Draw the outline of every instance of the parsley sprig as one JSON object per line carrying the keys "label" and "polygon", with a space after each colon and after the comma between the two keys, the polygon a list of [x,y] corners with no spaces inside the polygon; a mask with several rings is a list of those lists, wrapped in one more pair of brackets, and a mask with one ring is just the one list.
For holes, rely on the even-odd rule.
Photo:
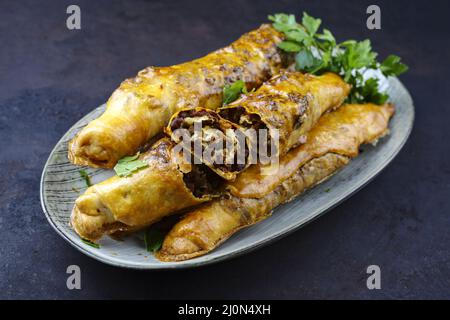
{"label": "parsley sprig", "polygon": [[89,240],[81,238],[82,242],[92,247],[99,249],[100,247],[100,245]]}
{"label": "parsley sprig", "polygon": [[92,186],[92,184],[90,178],[90,177],[86,171],[87,170],[82,169],[80,170],[79,171],[80,177],[84,180],[87,186],[88,187]]}
{"label": "parsley sprig", "polygon": [[408,70],[407,66],[401,62],[399,56],[391,55],[379,64],[377,60],[377,53],[372,50],[371,43],[368,39],[362,41],[348,40],[338,44],[330,30],[324,28],[320,34],[319,30],[322,20],[311,17],[304,11],[301,23],[297,23],[295,15],[282,13],[268,16],[273,23],[273,27],[284,34],[286,39],[278,45],[283,51],[295,53],[296,69],[314,74],[319,74],[330,71],[341,75],[345,81],[353,86],[348,98],[348,102],[355,103],[371,102],[377,104],[384,104],[389,97],[386,93],[380,91],[378,77],[366,77],[368,70],[378,70],[385,76],[397,76]]}
{"label": "parsley sprig", "polygon": [[242,93],[248,93],[246,87],[245,82],[242,80],[238,80],[230,84],[226,85],[223,89],[223,105],[229,104],[230,103],[236,100],[241,94]]}
{"label": "parsley sprig", "polygon": [[137,155],[131,156],[127,156],[119,160],[117,164],[115,165],[114,169],[116,173],[119,177],[126,177],[131,175],[135,172],[143,168],[148,167],[148,164],[139,159],[139,153],[135,154]]}
{"label": "parsley sprig", "polygon": [[155,252],[159,251],[162,246],[166,233],[163,232],[154,228],[148,228],[144,234],[144,242],[146,250],[149,252],[155,253]]}

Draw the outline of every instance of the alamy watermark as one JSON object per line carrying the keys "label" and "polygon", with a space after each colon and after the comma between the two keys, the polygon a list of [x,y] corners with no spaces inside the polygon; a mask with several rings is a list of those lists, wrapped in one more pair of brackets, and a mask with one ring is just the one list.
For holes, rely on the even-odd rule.
{"label": "alamy watermark", "polygon": [[366,272],[369,276],[366,281],[366,285],[369,290],[380,289],[381,289],[381,270],[379,266],[377,265],[370,265],[369,267],[368,265]]}
{"label": "alamy watermark", "polygon": [[81,290],[81,270],[79,266],[77,265],[69,265],[66,270],[66,273],[70,275],[69,276],[66,281],[66,285],[69,290]]}
{"label": "alamy watermark", "polygon": [[377,5],[371,5],[367,7],[366,13],[371,15],[367,18],[366,23],[366,25],[369,30],[380,30],[381,28],[381,10],[379,6]]}
{"label": "alamy watermark", "polygon": [[77,30],[81,29],[81,10],[79,6],[77,5],[69,5],[66,10],[66,13],[70,15],[66,18],[66,27],[70,30]]}

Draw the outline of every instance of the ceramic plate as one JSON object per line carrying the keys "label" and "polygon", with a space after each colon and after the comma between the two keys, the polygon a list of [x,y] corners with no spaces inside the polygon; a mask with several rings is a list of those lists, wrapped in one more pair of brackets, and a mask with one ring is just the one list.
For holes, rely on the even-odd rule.
{"label": "ceramic plate", "polygon": [[[382,79],[382,87],[386,87],[396,108],[396,113],[390,124],[390,135],[380,140],[376,147],[364,146],[364,152],[330,179],[300,196],[295,200],[276,209],[271,217],[249,228],[243,230],[235,235],[215,250],[207,255],[183,262],[160,262],[150,253],[145,250],[141,235],[137,234],[120,241],[116,241],[106,237],[100,241],[100,248],[95,248],[85,244],[69,226],[69,218],[75,199],[85,191],[86,185],[79,173],[80,167],[73,166],[67,159],[67,142],[83,127],[102,113],[105,107],[103,105],[89,113],[74,125],[61,139],[50,154],[42,173],[40,194],[42,207],[50,224],[63,238],[80,251],[98,260],[111,265],[139,269],[167,269],[199,266],[223,260],[245,253],[284,236],[324,213],[346,199],[376,176],[398,153],[406,141],[413,126],[414,114],[413,102],[409,93],[397,78]],[[94,184],[114,175],[112,170],[84,168],[90,176]]]}

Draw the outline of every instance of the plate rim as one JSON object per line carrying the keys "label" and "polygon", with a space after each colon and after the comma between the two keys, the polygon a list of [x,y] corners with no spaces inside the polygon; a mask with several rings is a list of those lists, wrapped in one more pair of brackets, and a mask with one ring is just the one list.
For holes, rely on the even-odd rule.
{"label": "plate rim", "polygon": [[340,197],[331,202],[327,202],[326,207],[319,210],[319,213],[279,230],[274,234],[254,244],[245,247],[239,248],[235,251],[208,259],[208,254],[202,256],[204,260],[198,261],[194,259],[177,262],[162,262],[156,265],[128,264],[112,258],[107,259],[98,255],[70,239],[58,226],[53,220],[46,205],[46,199],[44,196],[44,177],[47,172],[49,164],[57,148],[67,137],[72,131],[87,115],[103,107],[105,103],[86,114],[67,130],[61,138],[57,142],[50,153],[45,163],[41,174],[40,185],[40,203],[47,220],[54,230],[73,247],[90,257],[105,264],[128,269],[141,270],[165,270],[184,269],[204,266],[235,258],[263,247],[288,235],[312,222],[348,199],[364,187],[381,173],[387,167],[403,148],[410,136],[415,123],[415,108],[413,99],[409,91],[397,77],[391,77],[389,80],[395,81],[405,93],[411,105],[411,120],[403,140],[395,151],[386,160],[383,165],[377,167],[376,173],[352,189],[344,197]]}

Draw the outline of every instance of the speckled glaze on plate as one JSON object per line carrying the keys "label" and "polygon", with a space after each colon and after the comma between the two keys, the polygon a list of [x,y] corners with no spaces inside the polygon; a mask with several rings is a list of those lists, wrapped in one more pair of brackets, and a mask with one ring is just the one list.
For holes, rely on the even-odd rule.
{"label": "speckled glaze on plate", "polygon": [[92,111],[75,124],[58,142],[48,158],[42,173],[40,189],[41,204],[49,223],[63,238],[80,251],[102,262],[115,266],[138,269],[167,269],[193,267],[221,261],[250,251],[276,240],[299,228],[332,208],[349,197],[376,176],[398,153],[408,138],[412,128],[414,119],[414,108],[412,99],[407,90],[397,78],[382,79],[382,88],[386,88],[397,110],[390,124],[390,135],[380,140],[376,146],[363,146],[364,151],[330,179],[303,194],[291,202],[275,209],[272,216],[265,220],[236,234],[214,251],[204,256],[181,262],[161,262],[145,250],[141,234],[132,235],[119,242],[107,237],[100,241],[100,248],[95,248],[85,244],[69,226],[69,218],[75,199],[86,190],[85,181],[80,177],[79,170],[84,169],[90,176],[93,183],[97,183],[113,175],[113,170],[82,168],[72,165],[67,158],[67,149],[68,141],[83,127],[102,113],[105,106],[103,105]]}

